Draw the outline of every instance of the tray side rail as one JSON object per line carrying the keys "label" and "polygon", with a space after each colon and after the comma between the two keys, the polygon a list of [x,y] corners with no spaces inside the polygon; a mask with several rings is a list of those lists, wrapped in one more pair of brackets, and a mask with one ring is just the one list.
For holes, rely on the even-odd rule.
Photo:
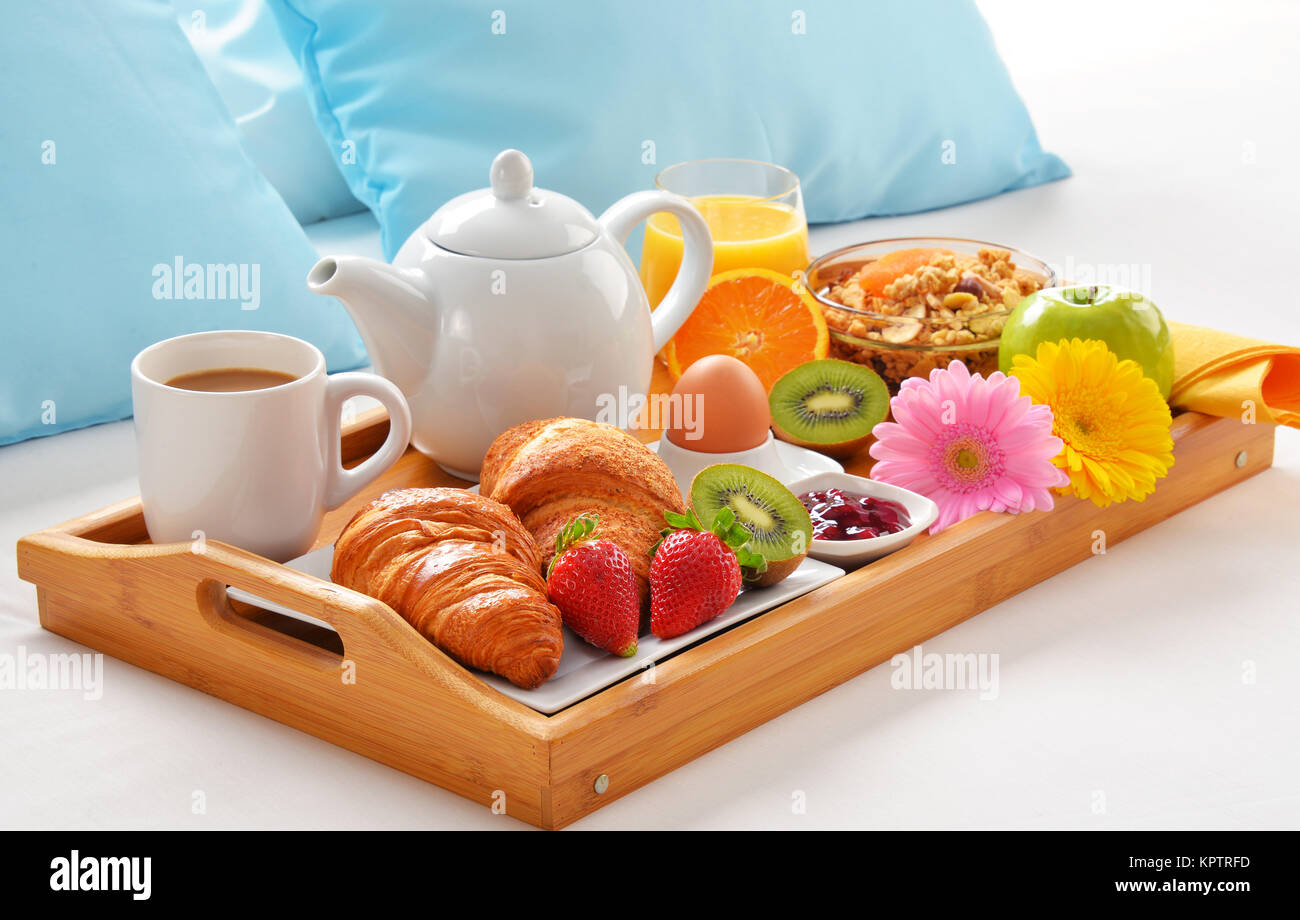
{"label": "tray side rail", "polygon": [[958,524],[715,637],[553,716],[552,768],[553,806],[557,827],[565,825],[722,744],[1065,569],[1093,557],[1099,529],[1109,547],[1271,466],[1275,428],[1187,413],[1174,420],[1176,465],[1145,502],[1125,502],[1102,509],[1073,497],[1062,498],[1051,513],[1018,515],[983,513]]}

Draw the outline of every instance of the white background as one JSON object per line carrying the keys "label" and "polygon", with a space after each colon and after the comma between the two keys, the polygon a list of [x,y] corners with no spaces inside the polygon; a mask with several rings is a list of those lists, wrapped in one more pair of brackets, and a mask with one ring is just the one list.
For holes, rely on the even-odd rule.
{"label": "white background", "polygon": [[[843,685],[615,803],[576,825],[581,828],[680,827],[1295,827],[1300,825],[1300,699],[1297,511],[1300,507],[1300,434],[1282,430],[1273,469],[925,643],[925,651],[999,654],[1000,696],[987,702],[971,692],[892,690],[887,664]],[[1070,180],[946,211],[814,230],[813,251],[891,235],[957,235],[1011,242],[1060,265],[1135,266],[1169,317],[1300,345],[1300,313],[1294,284],[1300,188],[1296,170],[1299,12],[1291,3],[1012,2],[981,3],[1046,147],[1064,157],[1076,173]],[[107,658],[104,698],[89,705],[74,691],[0,691],[0,825],[12,827],[523,828],[522,824],[368,760],[161,678]],[[21,535],[137,493],[131,424],[119,423],[0,449],[0,653],[81,650],[38,627],[34,590],[15,578],[14,542]],[[195,790],[206,795],[207,815],[190,814]],[[806,797],[806,815],[792,813],[797,792]],[[1255,684],[1242,681],[1247,662],[1254,662]]]}

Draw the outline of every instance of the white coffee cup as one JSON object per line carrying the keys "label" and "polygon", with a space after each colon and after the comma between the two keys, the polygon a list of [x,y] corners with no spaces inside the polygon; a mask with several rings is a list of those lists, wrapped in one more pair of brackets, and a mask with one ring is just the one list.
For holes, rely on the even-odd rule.
{"label": "white coffee cup", "polygon": [[[411,433],[411,414],[401,391],[388,380],[368,373],[326,374],[324,355],[311,344],[290,336],[258,331],[213,331],[180,336],[153,344],[133,358],[131,373],[142,504],[148,532],[153,543],[219,540],[281,562],[306,553],[314,543],[325,511],[335,508],[375,480],[403,454]],[[373,456],[353,469],[343,469],[340,459],[341,408],[347,399],[362,394],[383,403],[391,419],[387,440]],[[261,389],[231,392],[196,391],[168,385],[178,375],[227,368],[257,368],[293,376],[293,381]]]}

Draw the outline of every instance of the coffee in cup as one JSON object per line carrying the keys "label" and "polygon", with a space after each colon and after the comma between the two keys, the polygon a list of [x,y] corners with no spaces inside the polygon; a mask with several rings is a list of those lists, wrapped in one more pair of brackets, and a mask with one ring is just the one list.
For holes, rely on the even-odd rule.
{"label": "coffee in cup", "polygon": [[205,392],[242,392],[269,388],[291,382],[297,378],[290,374],[266,369],[246,367],[242,368],[220,368],[183,373],[165,382],[168,387]]}

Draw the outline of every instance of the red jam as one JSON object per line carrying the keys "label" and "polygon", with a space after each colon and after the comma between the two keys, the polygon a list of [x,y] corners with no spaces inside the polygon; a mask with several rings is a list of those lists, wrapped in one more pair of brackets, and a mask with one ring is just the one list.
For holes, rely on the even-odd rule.
{"label": "red jam", "polygon": [[800,501],[809,510],[815,539],[838,541],[866,539],[899,532],[910,526],[910,518],[905,508],[897,503],[833,488],[825,490],[808,492],[800,496]]}

